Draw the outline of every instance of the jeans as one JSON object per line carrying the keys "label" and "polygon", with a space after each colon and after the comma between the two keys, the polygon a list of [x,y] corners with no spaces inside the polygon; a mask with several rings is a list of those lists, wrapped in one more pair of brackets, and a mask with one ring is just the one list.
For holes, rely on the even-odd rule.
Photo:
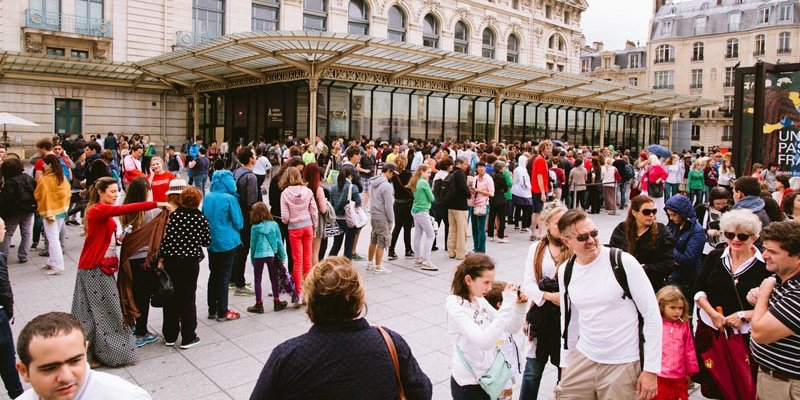
{"label": "jeans", "polygon": [[0,376],[3,381],[9,397],[15,398],[21,395],[24,391],[17,371],[15,367],[16,358],[12,332],[8,318],[4,310],[0,312]]}
{"label": "jeans", "polygon": [[527,360],[523,374],[521,383],[519,400],[536,400],[538,397],[539,389],[543,373],[547,363],[546,361],[540,361],[534,358],[527,358]]}
{"label": "jeans", "polygon": [[407,203],[401,203],[395,202],[393,207],[395,216],[395,225],[392,234],[392,238],[389,250],[389,254],[395,254],[396,243],[399,237],[400,231],[402,228],[404,231],[404,243],[406,252],[412,251],[411,240],[412,219],[411,214],[412,203],[410,201]]}
{"label": "jeans", "polygon": [[198,174],[194,176],[193,177],[193,185],[198,188],[201,192],[201,194],[205,195],[205,193],[206,183],[208,179],[208,175],[206,174]]}
{"label": "jeans", "polygon": [[174,287],[174,294],[172,299],[164,304],[163,311],[163,320],[162,333],[166,343],[175,343],[180,332],[182,345],[189,344],[195,340],[197,324],[196,307],[196,297],[197,281],[199,273],[199,260],[195,258],[164,258],[164,267],[170,277]]}
{"label": "jeans", "polygon": [[208,314],[213,315],[215,314],[221,317],[225,316],[228,310],[228,288],[233,267],[234,262],[241,247],[241,245],[230,250],[222,252],[218,252],[208,251],[209,265],[210,274],[208,280],[207,292]]}
{"label": "jeans", "polygon": [[28,251],[31,245],[31,227],[33,223],[32,213],[21,215],[11,215],[5,218],[4,219],[6,226],[6,233],[2,243],[0,246],[0,254],[8,257],[10,244],[17,227],[19,226],[21,237],[21,241],[18,250],[18,256],[20,260],[27,259],[28,257]]}
{"label": "jeans", "polygon": [[[312,244],[314,232],[312,226],[307,226],[296,229],[289,229],[289,239],[292,244],[291,249],[293,254],[292,275],[295,285],[295,290],[298,296],[302,293],[303,279],[310,271],[312,267],[312,253],[313,249]],[[345,243],[345,254],[348,250],[352,253],[353,239],[354,235],[351,235],[351,239]],[[352,259],[352,254],[348,258]]]}
{"label": "jeans", "polygon": [[150,300],[154,293],[158,284],[155,275],[153,271],[144,269],[144,264],[145,258],[129,259],[133,282],[132,291],[136,307],[140,313],[140,317],[136,318],[135,331],[135,336],[145,336],[148,332],[147,326],[149,317]]}
{"label": "jeans", "polygon": [[348,227],[344,219],[337,219],[337,223],[340,229],[343,233],[341,233],[335,237],[330,251],[328,256],[337,256],[341,248],[343,239],[344,241],[344,256],[349,259],[352,259],[352,249],[357,228]]}
{"label": "jeans", "polygon": [[694,206],[695,205],[703,204],[704,193],[704,189],[691,189],[690,192],[690,200]]}
{"label": "jeans", "polygon": [[486,224],[488,216],[487,215],[479,216],[473,214],[472,221],[472,235],[474,246],[473,251],[477,253],[485,253],[486,249]]}
{"label": "jeans", "polygon": [[473,385],[469,385],[461,386],[451,377],[450,385],[451,387],[451,395],[454,400],[490,400],[489,395],[477,384]]}
{"label": "jeans", "polygon": [[679,192],[680,187],[680,183],[673,183],[665,182],[665,203],[671,197],[677,195]]}
{"label": "jeans", "polygon": [[624,210],[625,207],[627,203],[629,190],[630,188],[630,180],[628,181],[619,183],[618,185],[620,194],[620,209]]}
{"label": "jeans", "polygon": [[416,213],[412,213],[412,217],[414,222],[414,231],[413,248],[416,257],[425,260],[429,260],[431,251],[432,244],[435,238],[434,231],[429,213],[425,211],[421,211]]}
{"label": "jeans", "polygon": [[236,254],[233,266],[232,273],[230,280],[232,280],[237,288],[244,288],[246,283],[245,278],[245,272],[247,259],[249,255],[250,245],[251,226],[249,222],[249,218],[245,217],[244,227],[240,232],[240,238],[242,243],[240,249]]}
{"label": "jeans", "polygon": [[45,236],[48,242],[48,249],[49,255],[47,265],[50,265],[54,270],[63,271],[65,270],[63,252],[60,240],[61,231],[63,231],[65,219],[56,217],[53,223],[43,219],[43,224]]}
{"label": "jeans", "polygon": [[505,204],[500,204],[496,205],[491,205],[490,208],[488,220],[488,237],[494,237],[495,225],[497,229],[497,238],[500,239],[505,237],[505,227],[506,223],[505,218]]}

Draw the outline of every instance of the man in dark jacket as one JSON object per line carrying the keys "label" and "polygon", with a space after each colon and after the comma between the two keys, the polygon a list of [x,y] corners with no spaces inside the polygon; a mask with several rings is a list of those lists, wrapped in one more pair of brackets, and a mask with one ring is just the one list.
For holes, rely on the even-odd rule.
{"label": "man in dark jacket", "polygon": [[701,266],[701,256],[706,240],[706,234],[702,226],[698,223],[692,203],[686,196],[678,195],[670,197],[665,206],[669,219],[668,227],[675,241],[673,252],[675,263],[674,272],[670,282],[680,287],[689,304],[691,310],[693,306],[693,287]]}
{"label": "man in dark jacket", "polygon": [[237,154],[237,159],[243,166],[234,171],[234,178],[238,195],[239,204],[244,221],[243,229],[240,232],[242,247],[236,256],[233,268],[233,273],[231,279],[236,287],[234,295],[239,296],[253,296],[255,293],[251,285],[246,283],[244,273],[250,246],[250,233],[251,229],[250,212],[252,206],[256,203],[262,200],[256,176],[252,171],[255,160],[255,155],[251,146],[241,148]]}
{"label": "man in dark jacket", "polygon": [[18,249],[18,259],[21,264],[28,261],[28,251],[32,242],[31,229],[33,222],[33,215],[37,208],[34,192],[36,185],[34,178],[24,172],[21,162],[15,158],[10,158],[0,165],[4,181],[0,195],[0,216],[6,223],[8,227],[8,237],[1,236],[0,254],[7,257],[9,253],[12,237],[18,226],[20,230],[21,240]]}
{"label": "man in dark jacket", "polygon": [[506,202],[505,193],[510,190],[503,174],[508,165],[503,161],[496,161],[494,165],[494,169],[491,175],[494,185],[494,193],[489,202],[490,210],[488,218],[488,236],[490,241],[494,241],[495,225],[496,225],[498,243],[509,243],[508,237],[505,233],[505,208]]}
{"label": "man in dark jacket", "polygon": [[[15,356],[13,336],[10,323],[13,319],[13,294],[9,278],[7,263],[7,257],[0,253],[0,344],[0,374],[8,393],[9,397],[14,398],[19,397],[24,391],[17,372],[15,368]],[[5,225],[2,219],[0,219],[0,237],[5,237]]]}
{"label": "man in dark jacket", "polygon": [[735,203],[732,208],[733,210],[738,209],[748,209],[756,215],[762,223],[762,227],[766,227],[770,222],[769,216],[765,210],[765,201],[759,197],[761,190],[758,179],[750,176],[737,178],[733,185],[733,198]]}
{"label": "man in dark jacket", "polygon": [[115,162],[118,162],[118,142],[113,132],[108,132],[107,136],[104,140],[103,145],[104,149],[110,150],[112,152],[113,156]]}
{"label": "man in dark jacket", "polygon": [[449,257],[461,260],[466,256],[467,224],[467,211],[468,209],[467,200],[469,196],[466,173],[469,169],[469,164],[462,159],[457,158],[453,170],[445,179],[450,181],[449,184],[450,189],[445,201],[448,210],[449,230],[447,241],[447,249]]}

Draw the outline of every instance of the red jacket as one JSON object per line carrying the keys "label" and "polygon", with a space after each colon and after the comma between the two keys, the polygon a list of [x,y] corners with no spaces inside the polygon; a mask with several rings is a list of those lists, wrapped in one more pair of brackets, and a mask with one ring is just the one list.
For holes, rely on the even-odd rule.
{"label": "red jacket", "polygon": [[695,348],[692,336],[691,328],[688,322],[672,321],[662,318],[663,323],[662,342],[662,361],[661,372],[657,375],[664,378],[677,379],[684,378],[694,373],[699,371]]}
{"label": "red jacket", "polygon": [[97,267],[102,259],[104,258],[117,225],[113,218],[120,215],[145,211],[158,207],[156,202],[142,202],[118,206],[99,203],[92,206],[87,212],[87,231],[84,242],[84,246],[81,253],[78,264],[78,269],[91,269]]}

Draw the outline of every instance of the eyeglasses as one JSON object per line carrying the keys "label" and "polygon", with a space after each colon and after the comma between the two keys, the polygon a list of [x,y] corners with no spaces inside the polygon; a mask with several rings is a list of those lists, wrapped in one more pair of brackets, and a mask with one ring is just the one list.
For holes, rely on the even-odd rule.
{"label": "eyeglasses", "polygon": [[743,242],[748,240],[751,236],[750,234],[745,233],[725,232],[724,231],[724,236],[729,240],[733,240],[734,238],[738,238],[739,240]]}
{"label": "eyeglasses", "polygon": [[575,237],[576,240],[580,242],[584,242],[588,240],[591,235],[592,239],[597,237],[599,233],[598,229],[594,229],[593,231],[587,233],[583,233],[576,236]]}
{"label": "eyeglasses", "polygon": [[651,209],[640,209],[638,212],[642,213],[645,216],[649,216],[658,214],[657,213],[657,209],[655,208]]}

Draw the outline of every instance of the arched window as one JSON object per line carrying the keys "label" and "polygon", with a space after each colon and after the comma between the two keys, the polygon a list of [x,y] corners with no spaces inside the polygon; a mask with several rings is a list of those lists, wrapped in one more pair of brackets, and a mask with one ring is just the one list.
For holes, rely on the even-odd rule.
{"label": "arched window", "polygon": [[695,42],[693,45],[692,61],[703,61],[704,59],[704,43],[702,42]]}
{"label": "arched window", "polygon": [[728,39],[726,42],[726,49],[725,58],[738,58],[739,54],[738,55],[739,49],[739,43],[738,39],[733,38],[735,39]]}
{"label": "arched window", "polygon": [[493,59],[495,52],[495,36],[491,29],[487,28],[483,31],[482,38],[482,57]]}
{"label": "arched window", "polygon": [[325,0],[304,0],[303,29],[309,31],[325,31],[327,28],[327,8]]}
{"label": "arched window", "polygon": [[659,45],[656,50],[656,58],[655,63],[663,63],[674,62],[674,56],[675,54],[674,47],[670,45]]}
{"label": "arched window", "polygon": [[553,34],[550,38],[548,43],[548,47],[553,50],[564,51],[566,51],[566,43],[563,37],[557,34]]}
{"label": "arched window", "polygon": [[469,42],[469,31],[465,23],[461,21],[458,21],[455,26],[454,35],[454,51],[459,53],[468,54]]}
{"label": "arched window", "polygon": [[759,56],[764,55],[765,53],[765,35],[761,34],[755,36],[754,49],[754,55]]}
{"label": "arched window", "polygon": [[507,46],[507,61],[516,63],[519,62],[519,41],[516,35],[512,34],[508,37]]}
{"label": "arched window", "polygon": [[362,0],[350,0],[348,11],[348,33],[355,34],[367,35],[369,31],[369,6]]}
{"label": "arched window", "polygon": [[405,41],[407,26],[406,16],[402,9],[398,6],[394,6],[389,10],[388,19],[388,26],[387,39],[397,41]]}
{"label": "arched window", "polygon": [[423,46],[429,47],[438,48],[439,40],[439,23],[436,17],[432,14],[427,14],[423,20]]}

